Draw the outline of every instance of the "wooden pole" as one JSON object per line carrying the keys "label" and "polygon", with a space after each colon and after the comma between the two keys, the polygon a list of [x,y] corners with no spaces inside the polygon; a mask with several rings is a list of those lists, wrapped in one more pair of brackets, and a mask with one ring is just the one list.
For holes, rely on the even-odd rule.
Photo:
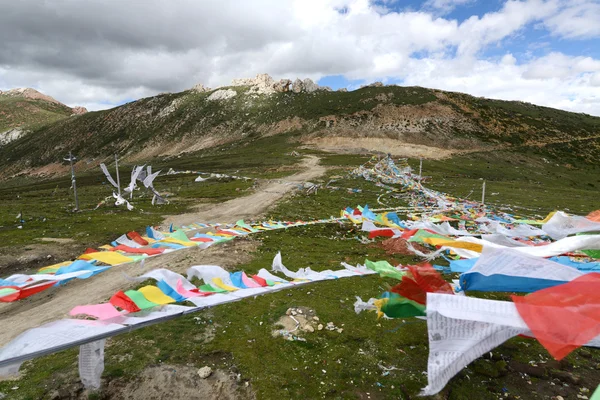
{"label": "wooden pole", "polygon": [[74,169],[74,165],[73,163],[74,159],[72,155],[72,152],[70,150],[69,155],[69,159],[71,170],[71,176],[72,186],[74,191],[75,203],[75,211],[79,211],[79,204],[76,185],[76,181]]}
{"label": "wooden pole", "polygon": [[484,179],[482,189],[482,198],[481,202],[484,206],[485,204],[485,194],[486,186],[486,182]]}

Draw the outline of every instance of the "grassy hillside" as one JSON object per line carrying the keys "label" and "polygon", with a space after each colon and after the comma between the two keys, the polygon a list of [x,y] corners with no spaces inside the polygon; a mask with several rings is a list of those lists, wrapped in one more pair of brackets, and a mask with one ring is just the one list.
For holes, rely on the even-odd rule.
{"label": "grassy hillside", "polygon": [[600,156],[600,118],[517,102],[510,102],[477,98],[468,95],[414,87],[367,87],[351,92],[278,93],[269,96],[246,93],[247,87],[233,87],[237,95],[227,100],[211,101],[207,99],[212,92],[200,93],[189,91],[146,98],[109,110],[89,113],[72,119],[65,119],[38,129],[35,134],[24,137],[0,149],[0,164],[14,173],[26,167],[37,167],[55,162],[57,152],[73,151],[81,158],[101,158],[116,152],[130,159],[154,159],[158,156],[175,156],[229,143],[287,132],[295,132],[298,140],[307,135],[328,136],[389,137],[409,142],[461,150],[496,147],[592,163]]}
{"label": "grassy hillside", "polygon": [[45,125],[67,118],[73,113],[72,109],[62,104],[58,104],[42,100],[11,96],[0,95],[0,133],[15,128],[21,128],[25,130],[35,130]]}
{"label": "grassy hillside", "polygon": [[[208,309],[157,325],[112,338],[107,342],[102,390],[88,397],[96,399],[124,399],[145,380],[143,373],[161,367],[169,370],[175,385],[194,385],[177,379],[187,368],[194,372],[205,365],[235,375],[240,388],[247,388],[259,399],[414,399],[426,382],[426,363],[429,350],[426,323],[415,319],[377,320],[374,313],[354,314],[354,296],[376,297],[397,282],[392,279],[370,276],[316,283]],[[544,215],[555,207],[581,213],[588,212],[597,205],[598,165],[576,170],[548,163],[538,156],[499,152],[492,155],[479,153],[438,161],[424,161],[427,186],[465,197],[472,190],[479,196],[482,178],[488,181],[488,203],[513,205],[516,213]],[[472,363],[453,379],[436,399],[549,399],[558,396],[568,399],[600,385],[600,350],[591,348],[579,349],[560,362],[553,361],[537,341],[522,338],[513,338]],[[361,244],[357,239],[364,234],[358,228],[348,225],[328,224],[268,232],[224,244],[227,252],[234,253],[243,241],[252,240],[257,246],[249,260],[235,267],[250,272],[269,267],[276,252],[281,250],[285,264],[292,270],[307,266],[319,271],[338,267],[341,260],[353,264],[369,259],[385,259],[391,262],[414,263],[418,258],[384,254],[379,242]],[[166,176],[156,186],[177,192],[177,202],[157,210],[128,213],[109,208],[83,211],[81,219],[55,205],[58,211],[42,225],[28,220],[22,230],[13,229],[0,236],[3,243],[21,244],[40,235],[43,228],[48,234],[75,237],[81,248],[132,229],[139,230],[162,212],[178,212],[194,198],[212,196],[216,202],[244,194],[235,190],[236,182],[216,182],[209,187],[192,183],[192,176]],[[319,181],[325,182],[337,175],[336,185],[343,188],[359,188],[362,192],[319,190],[316,194],[291,196],[271,210],[268,216],[276,219],[321,218],[337,214],[342,207],[367,203],[374,206],[383,189],[370,182],[348,176],[350,170],[368,160],[366,156],[318,154],[330,169]],[[15,399],[86,398],[77,375],[77,348],[25,363],[19,380],[0,382],[0,391]],[[255,140],[249,144],[215,149],[214,155],[170,160],[165,166],[216,171],[241,171],[258,176],[289,157],[267,157],[267,151],[279,155],[294,148],[284,140]],[[314,311],[322,323],[332,322],[344,332],[323,330],[304,335],[307,341],[288,341],[272,335],[278,319],[291,307],[304,307]],[[43,186],[29,185],[0,189],[0,197],[8,203],[18,194],[32,204],[48,196],[55,181]],[[89,207],[105,195],[93,182],[80,187]],[[507,300],[507,293],[479,293],[489,298]],[[69,197],[67,181],[61,181],[58,196]],[[13,219],[17,207],[4,214]],[[410,166],[418,167],[419,160],[410,159]],[[18,232],[20,243],[12,239]],[[37,210],[32,207],[30,219]],[[153,380],[148,385],[160,386]]]}

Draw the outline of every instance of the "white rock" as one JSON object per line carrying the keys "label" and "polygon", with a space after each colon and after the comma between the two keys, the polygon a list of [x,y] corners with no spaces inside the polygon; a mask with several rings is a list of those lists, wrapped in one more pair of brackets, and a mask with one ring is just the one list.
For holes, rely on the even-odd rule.
{"label": "white rock", "polygon": [[198,84],[192,87],[191,90],[200,93],[207,92],[213,90],[209,88],[204,86],[202,83],[198,83]]}
{"label": "white rock", "polygon": [[318,90],[319,90],[319,86],[310,79],[309,78],[305,78],[303,82],[303,87],[305,92],[310,93],[314,92]]}
{"label": "white rock", "polygon": [[259,94],[270,94],[275,93],[275,89],[273,87],[274,81],[272,77],[267,74],[258,74],[256,78],[252,78],[234,79],[231,84],[231,86],[250,86],[248,93]]}
{"label": "white rock", "polygon": [[231,98],[237,95],[237,92],[231,89],[219,89],[214,92],[209,96],[208,96],[207,100],[211,101],[226,100]]}
{"label": "white rock", "polygon": [[273,84],[273,89],[277,92],[289,92],[291,83],[292,83],[291,80],[287,79],[281,79],[280,81]]}
{"label": "white rock", "polygon": [[320,323],[317,327],[317,328],[319,331],[323,330],[324,326],[321,324]]}
{"label": "white rock", "polygon": [[25,131],[20,128],[16,128],[3,132],[0,133],[0,145],[4,145],[18,139],[26,133],[26,131]]}
{"label": "white rock", "polygon": [[211,368],[207,366],[200,368],[197,373],[201,379],[205,379],[209,377],[212,373],[213,372]]}
{"label": "white rock", "polygon": [[304,86],[303,82],[299,79],[298,78],[293,82],[292,87],[292,91],[295,93],[300,93],[304,91]]}

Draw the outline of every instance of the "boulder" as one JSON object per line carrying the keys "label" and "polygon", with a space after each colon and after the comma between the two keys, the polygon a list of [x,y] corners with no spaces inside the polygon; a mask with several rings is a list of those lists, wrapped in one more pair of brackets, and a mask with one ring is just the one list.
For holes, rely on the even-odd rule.
{"label": "boulder", "polygon": [[319,86],[310,79],[309,78],[305,78],[303,82],[303,87],[305,92],[310,93],[317,91],[319,88]]}
{"label": "boulder", "polygon": [[211,370],[213,369],[208,366],[207,366],[200,368],[197,372],[198,376],[202,379],[206,379],[207,378],[211,375],[213,371]]}
{"label": "boulder", "polygon": [[298,78],[293,82],[292,87],[292,91],[295,93],[300,93],[304,91],[304,86],[303,82],[299,79]]}
{"label": "boulder", "polygon": [[72,110],[73,115],[79,115],[87,113],[88,111],[85,107],[77,106],[75,107],[73,107]]}
{"label": "boulder", "polygon": [[266,74],[259,74],[254,78],[248,78],[236,79],[232,80],[231,86],[250,86],[247,93],[262,94],[271,94],[276,92],[273,86],[275,82],[271,76],[265,73]]}
{"label": "boulder", "polygon": [[290,86],[292,82],[288,79],[281,79],[280,81],[273,84],[273,89],[277,92],[289,92]]}

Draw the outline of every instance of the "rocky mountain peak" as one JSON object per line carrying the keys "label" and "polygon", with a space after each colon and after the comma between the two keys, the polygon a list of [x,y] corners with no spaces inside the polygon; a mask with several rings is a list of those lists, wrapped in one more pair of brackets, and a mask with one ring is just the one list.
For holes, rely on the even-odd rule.
{"label": "rocky mountain peak", "polygon": [[[0,91],[0,95],[2,96],[19,97],[29,99],[46,101],[47,102],[68,107],[59,101],[50,96],[44,94],[35,89],[31,88],[16,88],[5,91]],[[77,106],[71,108],[73,115],[78,115],[83,114],[89,112],[85,107]]]}

